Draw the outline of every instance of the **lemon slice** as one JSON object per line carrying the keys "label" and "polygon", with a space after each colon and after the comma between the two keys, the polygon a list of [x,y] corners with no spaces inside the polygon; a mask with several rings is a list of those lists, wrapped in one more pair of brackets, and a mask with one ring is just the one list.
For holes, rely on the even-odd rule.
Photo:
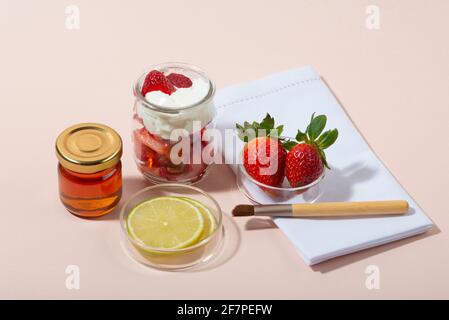
{"label": "lemon slice", "polygon": [[204,217],[199,208],[188,201],[181,198],[171,197],[158,197],[139,204],[132,210],[127,219],[128,233],[137,241],[145,245],[153,248],[168,249],[176,249],[185,248],[196,243],[203,233],[204,229]]}
{"label": "lemon slice", "polygon": [[181,199],[185,200],[191,203],[197,207],[199,209],[203,216],[204,220],[204,230],[198,241],[200,241],[206,238],[214,232],[216,228],[217,224],[216,219],[212,212],[209,208],[199,201],[191,198],[183,197]]}
{"label": "lemon slice", "polygon": [[204,230],[199,240],[200,241],[205,238],[206,238],[215,231],[216,227],[216,220],[211,210],[206,206],[197,200],[190,198],[181,198],[183,199],[190,202],[198,208],[202,214],[204,219]]}

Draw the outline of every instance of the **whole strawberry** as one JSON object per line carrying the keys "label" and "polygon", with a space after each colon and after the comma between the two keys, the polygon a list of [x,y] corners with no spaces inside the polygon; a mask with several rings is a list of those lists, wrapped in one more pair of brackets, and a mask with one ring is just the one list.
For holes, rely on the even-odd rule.
{"label": "whole strawberry", "polygon": [[316,148],[308,144],[301,143],[291,149],[287,156],[286,175],[289,182],[292,187],[297,187],[306,185],[314,181],[319,177],[320,177],[324,169],[322,160]]}
{"label": "whole strawberry", "polygon": [[284,179],[286,152],[282,146],[281,141],[277,138],[282,131],[283,126],[274,127],[274,120],[268,113],[261,123],[255,122],[251,123],[245,122],[243,126],[238,124],[236,126],[240,138],[247,143],[244,147],[243,154],[243,164],[248,174],[257,181],[270,186],[280,186]]}
{"label": "whole strawberry", "polygon": [[243,164],[248,174],[256,180],[264,184],[271,186],[280,186],[284,178],[286,152],[282,147],[281,143],[277,139],[273,139],[269,137],[257,137],[245,145],[243,153]]}
{"label": "whole strawberry", "polygon": [[296,141],[289,141],[284,143],[284,147],[289,150],[286,160],[285,174],[289,182],[292,187],[299,187],[307,185],[311,183],[321,176],[325,166],[329,169],[324,151],[334,143],[338,137],[338,130],[336,129],[326,131],[322,133],[326,125],[327,119],[325,115],[316,116],[313,114],[309,125],[304,133],[299,130],[296,136]]}

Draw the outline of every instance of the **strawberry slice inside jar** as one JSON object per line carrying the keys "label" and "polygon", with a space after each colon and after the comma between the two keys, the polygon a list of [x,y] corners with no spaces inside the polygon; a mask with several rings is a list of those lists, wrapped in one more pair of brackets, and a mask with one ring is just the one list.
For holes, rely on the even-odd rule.
{"label": "strawberry slice inside jar", "polygon": [[138,136],[138,141],[141,141],[140,142],[160,155],[169,156],[170,152],[170,143],[167,141],[160,138],[155,135],[150,133],[146,128],[142,128],[137,130],[135,131],[137,131],[136,135]]}

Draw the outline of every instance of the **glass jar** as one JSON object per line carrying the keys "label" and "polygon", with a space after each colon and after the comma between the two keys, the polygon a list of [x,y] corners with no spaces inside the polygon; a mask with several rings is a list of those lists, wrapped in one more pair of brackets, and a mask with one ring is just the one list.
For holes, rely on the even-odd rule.
{"label": "glass jar", "polygon": [[72,126],[63,131],[56,140],[56,153],[59,161],[58,168],[59,192],[60,199],[68,211],[75,215],[83,217],[96,217],[104,215],[112,211],[120,201],[122,190],[121,159],[122,151],[122,142],[120,136],[112,129],[104,125],[95,123],[84,123]]}
{"label": "glass jar", "polygon": [[194,66],[180,63],[166,63],[153,66],[138,79],[134,86],[135,102],[133,112],[133,139],[135,160],[139,169],[148,180],[154,183],[176,182],[178,183],[193,184],[205,177],[209,164],[213,163],[214,149],[211,136],[206,131],[214,127],[214,120],[216,113],[214,102],[215,87],[213,83],[202,70]]}

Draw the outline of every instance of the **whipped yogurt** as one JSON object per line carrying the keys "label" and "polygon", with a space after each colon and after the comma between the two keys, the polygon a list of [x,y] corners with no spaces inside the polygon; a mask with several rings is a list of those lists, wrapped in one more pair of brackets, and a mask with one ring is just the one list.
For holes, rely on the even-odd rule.
{"label": "whipped yogurt", "polygon": [[149,92],[145,95],[145,99],[151,104],[167,108],[173,108],[175,109],[184,107],[195,104],[199,102],[205,98],[209,92],[210,88],[210,83],[200,78],[196,79],[192,79],[192,86],[188,88],[178,88],[175,92],[170,95],[160,91],[153,91]]}
{"label": "whipped yogurt", "polygon": [[[154,105],[167,109],[172,109],[168,111],[176,111],[176,113],[163,112],[165,110],[156,111],[138,102],[136,110],[138,115],[143,121],[145,127],[149,132],[169,141],[172,130],[179,129],[185,129],[189,135],[198,131],[212,121],[215,115],[215,107],[212,98],[205,99],[211,90],[211,86],[210,82],[204,79],[190,77],[192,81],[192,86],[188,88],[178,88],[171,96],[160,91],[154,91],[148,92],[145,96],[145,100]],[[191,108],[182,110],[182,108],[197,104],[199,104]],[[194,126],[194,120],[198,122]]]}

